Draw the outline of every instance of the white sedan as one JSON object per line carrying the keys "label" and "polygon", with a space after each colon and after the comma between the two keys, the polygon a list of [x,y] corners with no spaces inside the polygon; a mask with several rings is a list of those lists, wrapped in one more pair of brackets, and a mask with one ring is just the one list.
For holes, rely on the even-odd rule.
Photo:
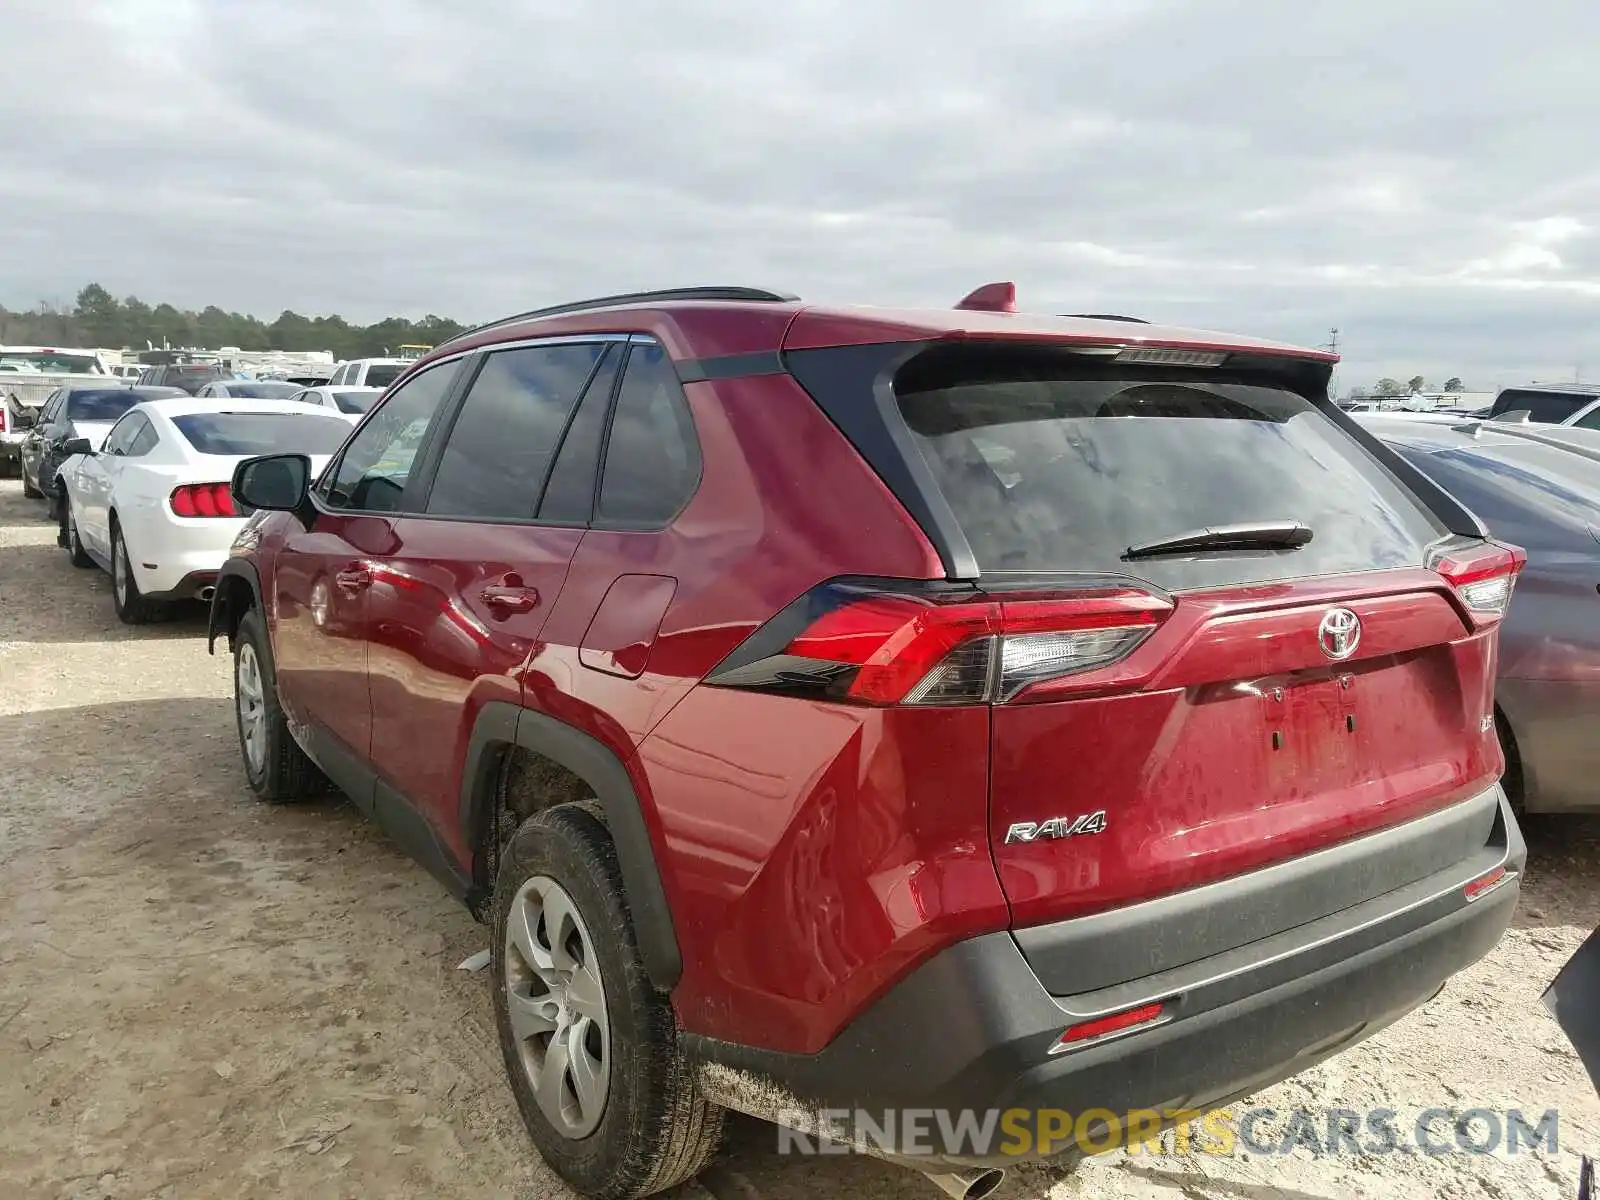
{"label": "white sedan", "polygon": [[385,389],[374,387],[365,387],[329,385],[309,388],[295,394],[292,399],[306,403],[315,404],[338,413],[353,423],[359,422],[361,418],[376,402]]}
{"label": "white sedan", "polygon": [[94,451],[82,439],[61,470],[66,492],[60,537],[77,567],[99,566],[111,574],[116,613],[124,623],[139,624],[158,618],[168,602],[210,598],[217,574],[246,519],[236,513],[229,488],[235,466],[246,458],[279,451],[309,454],[317,472],[350,434],[350,423],[325,409],[291,402],[184,398],[146,401],[129,409]]}

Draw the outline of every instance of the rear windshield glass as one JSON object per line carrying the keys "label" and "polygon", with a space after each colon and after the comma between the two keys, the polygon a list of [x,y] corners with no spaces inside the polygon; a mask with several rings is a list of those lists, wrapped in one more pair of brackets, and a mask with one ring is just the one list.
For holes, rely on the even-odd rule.
{"label": "rear windshield glass", "polygon": [[226,385],[229,397],[268,399],[286,399],[298,394],[302,389],[292,384],[267,381],[259,382],[231,382]]}
{"label": "rear windshield glass", "polygon": [[347,390],[335,390],[332,394],[339,411],[349,414],[359,414],[367,412],[379,397],[380,392],[349,389]]}
{"label": "rear windshield glass", "polygon": [[1575,394],[1541,391],[1526,391],[1512,389],[1501,392],[1492,406],[1491,413],[1496,416],[1510,412],[1528,411],[1531,421],[1541,423],[1560,423],[1595,401],[1595,394]]}
{"label": "rear windshield glass", "polygon": [[268,413],[216,413],[194,414],[175,417],[173,422],[190,444],[201,453],[219,455],[254,455],[278,452],[298,452],[313,455],[329,455],[341,445],[352,426],[336,417],[294,412]]}
{"label": "rear windshield glass", "polygon": [[105,389],[107,390],[74,391],[69,395],[65,415],[67,419],[75,421],[98,422],[115,421],[134,405],[147,397],[139,395],[126,388]]}
{"label": "rear windshield glass", "polygon": [[227,378],[225,374],[215,366],[201,364],[164,367],[159,377],[163,384],[179,388],[191,394],[196,394],[206,384]]}
{"label": "rear windshield glass", "polygon": [[93,356],[51,351],[0,351],[0,357],[7,365],[25,370],[34,370],[45,373],[93,374],[106,375],[99,360]]}
{"label": "rear windshield glass", "polygon": [[363,380],[364,386],[383,388],[392,383],[406,368],[406,364],[370,364],[367,369]]}
{"label": "rear windshield glass", "polygon": [[[1058,355],[971,351],[963,355],[927,355],[907,365],[896,381],[900,410],[985,572],[1112,573],[1135,576],[1167,588],[1203,587],[1421,564],[1427,546],[1447,531],[1401,483],[1309,401],[1287,390],[1201,371],[1072,364]],[[1128,560],[1128,549],[1210,527],[1295,521],[1312,529],[1312,541],[1297,548],[1181,554]]]}

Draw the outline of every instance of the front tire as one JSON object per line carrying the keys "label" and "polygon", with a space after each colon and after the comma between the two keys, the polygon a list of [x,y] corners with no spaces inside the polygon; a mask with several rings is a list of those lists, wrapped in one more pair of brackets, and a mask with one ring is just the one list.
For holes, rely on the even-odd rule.
{"label": "front tire", "polygon": [[76,520],[75,513],[69,500],[62,500],[62,541],[69,554],[71,564],[79,569],[95,566],[94,561],[83,547]]}
{"label": "front tire", "polygon": [[30,499],[41,499],[45,498],[43,491],[29,480],[25,467],[19,457],[17,465],[22,484],[22,492],[24,497]]}
{"label": "front tire", "polygon": [[492,929],[496,1021],[512,1092],[531,1137],[545,1161],[576,1191],[599,1200],[638,1200],[684,1182],[704,1168],[721,1142],[723,1111],[704,1100],[678,1047],[676,1023],[670,1002],[650,984],[634,937],[614,845],[595,806],[568,803],[534,816],[517,830],[502,860],[496,883]]}
{"label": "front tire", "polygon": [[279,803],[312,798],[328,791],[326,777],[293,739],[276,692],[267,634],[258,609],[252,609],[243,616],[234,640],[234,666],[236,722],[242,759],[251,789],[264,801]]}
{"label": "front tire", "polygon": [[112,575],[114,605],[117,616],[124,624],[141,625],[157,620],[164,614],[165,606],[142,596],[133,573],[121,527],[113,523],[111,531]]}

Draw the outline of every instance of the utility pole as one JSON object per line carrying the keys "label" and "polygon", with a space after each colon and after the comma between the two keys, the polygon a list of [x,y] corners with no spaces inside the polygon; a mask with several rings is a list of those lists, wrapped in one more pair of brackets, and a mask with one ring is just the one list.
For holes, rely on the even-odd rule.
{"label": "utility pole", "polygon": [[[1334,355],[1339,353],[1339,329],[1335,327],[1329,330],[1329,341],[1322,347]],[[1338,393],[1338,367],[1335,363],[1330,380],[1329,393],[1331,398],[1337,399]]]}

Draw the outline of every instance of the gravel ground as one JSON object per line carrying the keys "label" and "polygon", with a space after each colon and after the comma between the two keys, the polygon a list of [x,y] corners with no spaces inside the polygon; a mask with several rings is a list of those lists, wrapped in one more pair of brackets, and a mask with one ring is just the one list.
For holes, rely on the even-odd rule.
{"label": "gravel ground", "polygon": [[[9,478],[0,485],[0,1197],[557,1197],[569,1195],[530,1151],[503,1080],[485,978],[454,967],[485,944],[484,932],[418,868],[340,802],[277,809],[254,804],[238,766],[226,660],[206,656],[203,612],[140,631],[116,623],[105,577],[71,567],[37,505]],[[1537,1006],[1538,995],[1600,916],[1600,822],[1534,822],[1529,880],[1516,926],[1490,958],[1452,983],[1428,1006],[1361,1046],[1250,1101],[1279,1110],[1390,1107],[1405,1115],[1427,1108],[1560,1109],[1560,1151],[1495,1156],[1182,1154],[1103,1155],[1061,1181],[1023,1170],[1008,1178],[1004,1197],[1117,1198],[1572,1197],[1580,1147],[1600,1148],[1600,1103],[1556,1025]],[[773,1128],[739,1119],[721,1162],[682,1195],[719,1200],[847,1195],[893,1200],[939,1195],[917,1175],[861,1158],[780,1159]]]}

